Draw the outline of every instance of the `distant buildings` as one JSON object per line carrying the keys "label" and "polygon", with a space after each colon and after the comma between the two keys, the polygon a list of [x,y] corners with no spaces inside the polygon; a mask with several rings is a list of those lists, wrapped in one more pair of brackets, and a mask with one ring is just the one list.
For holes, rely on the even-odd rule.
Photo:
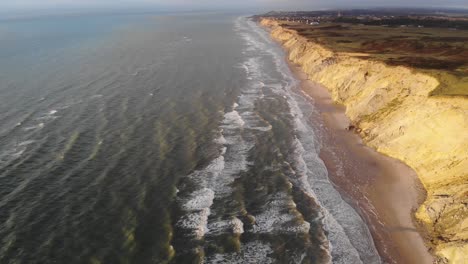
{"label": "distant buildings", "polygon": [[348,23],[358,25],[369,25],[391,27],[407,27],[424,28],[428,27],[445,28],[452,28],[468,30],[468,15],[457,15],[451,16],[444,14],[417,13],[413,12],[404,12],[400,10],[357,10],[340,10],[318,11],[280,12],[271,12],[266,14],[266,16],[279,21],[285,21],[304,24],[312,26],[327,23]]}

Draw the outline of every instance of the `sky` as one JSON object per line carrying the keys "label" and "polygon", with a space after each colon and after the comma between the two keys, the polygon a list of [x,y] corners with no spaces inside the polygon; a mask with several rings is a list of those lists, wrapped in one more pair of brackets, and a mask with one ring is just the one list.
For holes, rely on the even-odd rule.
{"label": "sky", "polygon": [[0,0],[0,10],[8,8],[18,9],[45,8],[74,8],[78,7],[97,8],[102,8],[111,7],[115,8],[124,7],[140,7],[144,6],[163,7],[169,9],[203,9],[210,8],[214,9],[241,8],[254,8],[268,10],[314,10],[330,8],[374,7],[436,7],[459,8],[468,8],[468,0],[364,0]]}

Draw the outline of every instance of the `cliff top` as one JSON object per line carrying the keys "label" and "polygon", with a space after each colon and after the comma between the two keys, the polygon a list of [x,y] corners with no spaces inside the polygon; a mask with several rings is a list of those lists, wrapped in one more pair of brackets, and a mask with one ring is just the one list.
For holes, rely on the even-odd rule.
{"label": "cliff top", "polygon": [[[296,31],[299,35],[303,36],[336,52],[355,57],[380,61],[390,65],[408,67],[436,77],[440,82],[440,86],[430,94],[436,96],[468,96],[468,30],[463,29],[466,22],[468,26],[468,17],[462,16],[436,16],[438,17],[407,15],[402,17],[370,15],[344,16],[339,12],[335,16],[325,15],[319,13],[315,14],[287,15],[283,13],[277,13],[270,17],[278,22],[284,28]],[[439,21],[453,22],[461,28],[442,27],[426,27],[434,25],[434,21]],[[388,24],[382,24],[385,19],[392,22]]]}

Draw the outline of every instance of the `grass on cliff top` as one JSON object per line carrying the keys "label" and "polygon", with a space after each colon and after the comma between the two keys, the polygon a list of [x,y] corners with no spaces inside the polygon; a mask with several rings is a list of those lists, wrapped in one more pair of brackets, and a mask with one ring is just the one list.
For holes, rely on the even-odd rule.
{"label": "grass on cliff top", "polygon": [[431,75],[437,78],[441,84],[430,94],[436,96],[468,96],[468,30],[458,30],[439,28],[395,27],[375,26],[335,23],[326,23],[319,25],[309,25],[282,21],[282,26],[295,30],[301,35],[325,46],[336,52],[348,53],[352,56],[380,61],[390,65],[407,66]]}

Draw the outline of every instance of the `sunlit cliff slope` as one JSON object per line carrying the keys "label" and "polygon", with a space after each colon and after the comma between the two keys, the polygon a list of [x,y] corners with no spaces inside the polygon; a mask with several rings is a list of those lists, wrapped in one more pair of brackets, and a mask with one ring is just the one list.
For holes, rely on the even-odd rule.
{"label": "sunlit cliff slope", "polygon": [[310,79],[324,85],[331,93],[334,100],[346,106],[346,113],[356,127],[366,144],[385,154],[403,161],[415,170],[427,191],[427,198],[423,205],[416,211],[416,217],[428,230],[431,236],[429,241],[435,252],[440,258],[451,263],[465,263],[468,253],[468,98],[461,96],[457,97],[429,96],[430,92],[438,87],[439,82],[436,78],[402,66],[390,66],[380,62],[355,57],[349,54],[334,52],[299,35],[296,31],[283,28],[274,20],[262,19],[260,23],[270,28],[272,37],[283,44],[289,53],[289,59],[300,66]]}

